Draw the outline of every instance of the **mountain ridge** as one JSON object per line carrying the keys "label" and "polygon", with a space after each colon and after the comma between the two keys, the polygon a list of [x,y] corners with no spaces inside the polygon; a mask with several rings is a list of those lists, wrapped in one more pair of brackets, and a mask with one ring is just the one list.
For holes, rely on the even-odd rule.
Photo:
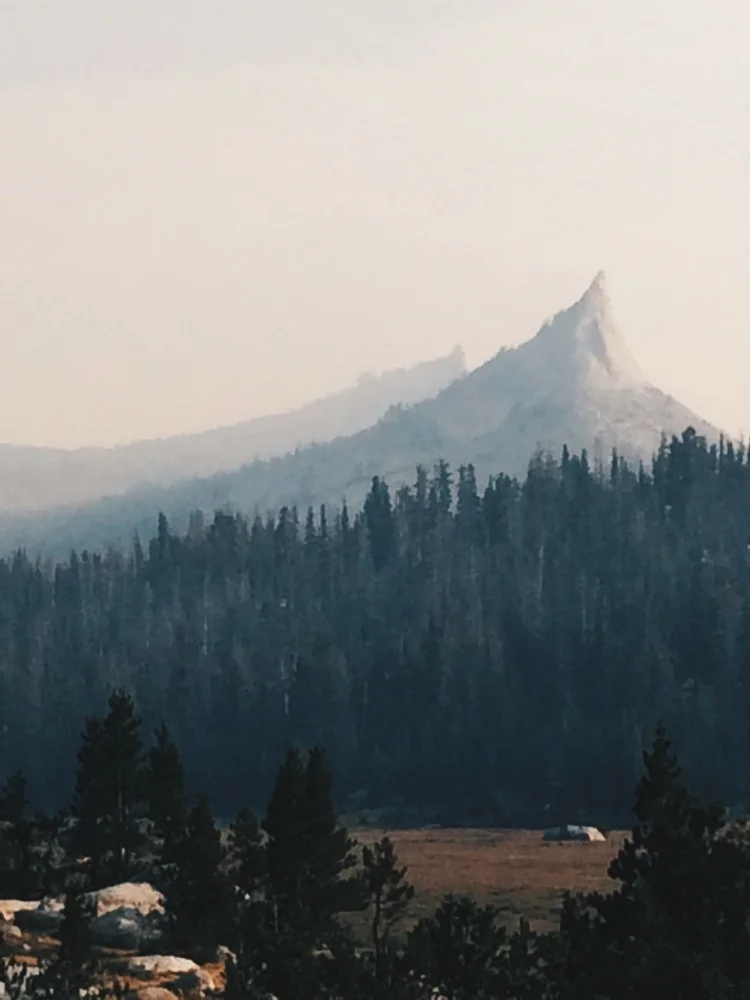
{"label": "mountain ridge", "polygon": [[546,321],[532,338],[513,348],[503,349],[477,369],[449,384],[433,398],[405,407],[391,407],[373,426],[323,444],[312,444],[293,454],[253,463],[233,472],[192,480],[171,488],[135,491],[74,513],[56,512],[43,523],[27,520],[0,531],[0,542],[32,545],[64,537],[78,545],[129,542],[135,529],[148,533],[160,509],[180,528],[191,510],[229,508],[264,514],[281,506],[356,505],[362,502],[375,475],[385,478],[393,490],[412,481],[418,463],[429,466],[441,458],[454,466],[474,464],[479,482],[501,472],[523,476],[533,455],[539,451],[559,454],[564,444],[572,451],[588,450],[593,462],[607,462],[613,449],[632,462],[651,459],[663,435],[680,434],[689,425],[708,440],[718,440],[720,431],[647,381],[617,328],[602,273],[578,300]]}
{"label": "mountain ridge", "polygon": [[363,373],[355,385],[290,410],[200,432],[138,441],[112,448],[94,447],[60,449],[0,444],[0,510],[30,511],[92,501],[147,485],[164,486],[186,479],[239,469],[250,461],[288,452],[317,440],[324,441],[370,426],[395,402],[414,403],[430,397],[466,372],[463,348],[457,347],[447,355],[409,367],[388,370],[378,375]]}

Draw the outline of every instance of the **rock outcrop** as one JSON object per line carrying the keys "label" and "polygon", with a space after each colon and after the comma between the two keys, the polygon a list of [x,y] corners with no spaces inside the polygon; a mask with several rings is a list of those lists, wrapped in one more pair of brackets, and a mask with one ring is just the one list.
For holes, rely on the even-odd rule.
{"label": "rock outcrop", "polygon": [[[101,946],[136,951],[145,944],[152,945],[163,937],[164,897],[148,883],[123,883],[86,894],[95,915],[91,923],[92,942]],[[48,898],[38,902],[5,901],[5,912],[21,930],[47,934],[54,936],[59,929],[65,904],[59,899]]]}
{"label": "rock outcrop", "polygon": [[162,914],[155,910],[144,915],[140,910],[134,907],[119,907],[94,918],[90,926],[90,930],[92,943],[100,946],[125,950],[138,950],[146,944],[152,945],[163,938]]}
{"label": "rock outcrop", "polygon": [[47,898],[38,903],[34,908],[24,909],[17,911],[14,919],[17,926],[22,930],[53,935],[57,932],[62,921],[64,905],[62,900],[51,898]]}
{"label": "rock outcrop", "polygon": [[146,986],[139,990],[131,990],[125,995],[125,1000],[176,1000],[176,995],[166,988],[159,986]]}
{"label": "rock outcrop", "polygon": [[113,911],[125,908],[138,910],[144,917],[154,912],[164,913],[164,896],[148,883],[137,883],[125,882],[90,893],[87,897],[95,908],[96,915],[100,917]]}
{"label": "rock outcrop", "polygon": [[17,913],[36,909],[39,905],[39,901],[9,900],[0,900],[0,917],[5,921],[10,922],[14,920]]}
{"label": "rock outcrop", "polygon": [[129,959],[124,970],[129,974],[144,978],[159,978],[171,976],[175,977],[185,975],[199,973],[200,967],[195,962],[189,959],[175,956],[163,955],[144,955]]}

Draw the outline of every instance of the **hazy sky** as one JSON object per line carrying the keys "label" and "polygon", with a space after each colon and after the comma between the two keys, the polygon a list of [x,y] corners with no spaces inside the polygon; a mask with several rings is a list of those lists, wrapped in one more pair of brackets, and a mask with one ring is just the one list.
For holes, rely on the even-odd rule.
{"label": "hazy sky", "polygon": [[280,409],[348,384],[363,370],[409,364],[464,345],[471,365],[533,334],[546,316],[578,297],[598,269],[605,268],[621,329],[649,378],[733,433],[750,427],[750,5],[743,0],[150,0],[0,0],[0,441],[63,445],[106,443],[200,429]]}

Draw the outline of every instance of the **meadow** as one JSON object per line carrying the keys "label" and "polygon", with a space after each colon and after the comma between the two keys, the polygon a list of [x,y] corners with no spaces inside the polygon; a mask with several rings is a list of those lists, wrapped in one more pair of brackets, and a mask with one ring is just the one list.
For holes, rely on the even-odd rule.
{"label": "meadow", "polygon": [[[607,874],[608,865],[619,849],[626,834],[612,831],[605,843],[544,843],[540,830],[432,828],[387,831],[361,827],[351,831],[360,843],[371,843],[387,832],[395,847],[400,863],[408,867],[407,877],[416,888],[416,896],[409,910],[404,929],[433,912],[441,897],[448,893],[469,895],[482,903],[491,903],[498,908],[510,928],[516,926],[520,917],[527,919],[535,930],[544,931],[556,928],[562,891],[607,890],[615,885]],[[358,935],[366,931],[365,926],[357,927]]]}

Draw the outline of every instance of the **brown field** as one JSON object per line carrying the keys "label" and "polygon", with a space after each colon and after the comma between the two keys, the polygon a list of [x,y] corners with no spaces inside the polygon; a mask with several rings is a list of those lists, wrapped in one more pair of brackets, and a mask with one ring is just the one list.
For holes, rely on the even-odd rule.
{"label": "brown field", "polygon": [[[606,843],[542,843],[542,831],[432,828],[389,831],[362,828],[351,831],[360,843],[371,843],[387,831],[401,864],[408,866],[408,877],[416,889],[416,897],[410,909],[407,925],[432,912],[442,896],[448,893],[467,894],[484,903],[492,903],[501,910],[510,926],[516,926],[520,917],[526,918],[535,929],[542,931],[555,928],[562,891],[567,889],[575,891],[604,890],[615,885],[607,876],[607,867],[623,841],[625,833],[611,832]],[[366,931],[357,918],[358,936]]]}

